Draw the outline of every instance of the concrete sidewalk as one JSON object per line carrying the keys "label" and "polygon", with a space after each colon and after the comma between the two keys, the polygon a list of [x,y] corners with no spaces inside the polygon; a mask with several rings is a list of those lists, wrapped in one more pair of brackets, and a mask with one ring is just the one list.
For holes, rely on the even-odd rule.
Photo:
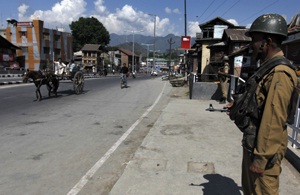
{"label": "concrete sidewalk", "polygon": [[[172,99],[163,111],[130,162],[128,162],[126,169],[111,191],[110,195],[162,195],[166,194],[171,195],[193,195],[197,194],[216,195],[214,194],[234,195],[242,194],[241,187],[241,165],[242,155],[241,138],[242,134],[225,113],[204,111],[209,107],[210,102],[216,108],[223,108],[215,100],[190,100],[186,98],[184,99]],[[280,194],[286,194],[295,195],[300,193],[300,174],[291,166],[287,160],[284,160],[280,183]]]}

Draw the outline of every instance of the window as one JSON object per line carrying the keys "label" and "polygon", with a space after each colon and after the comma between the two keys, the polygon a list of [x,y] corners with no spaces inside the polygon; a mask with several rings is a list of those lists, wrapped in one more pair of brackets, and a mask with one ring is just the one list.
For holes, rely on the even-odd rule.
{"label": "window", "polygon": [[46,40],[50,40],[50,38],[49,33],[43,33],[43,38],[46,42]]}
{"label": "window", "polygon": [[60,41],[60,35],[55,35],[55,41]]}
{"label": "window", "polygon": [[203,29],[203,38],[213,38],[214,31],[212,30],[214,29]]}
{"label": "window", "polygon": [[28,52],[28,47],[22,47],[22,52],[23,54],[27,54]]}
{"label": "window", "polygon": [[55,49],[54,51],[55,55],[60,55],[60,49]]}
{"label": "window", "polygon": [[48,47],[44,47],[44,54],[49,54],[50,52],[50,48]]}
{"label": "window", "polygon": [[19,31],[19,34],[20,38],[25,37],[27,37],[27,32],[25,31]]}

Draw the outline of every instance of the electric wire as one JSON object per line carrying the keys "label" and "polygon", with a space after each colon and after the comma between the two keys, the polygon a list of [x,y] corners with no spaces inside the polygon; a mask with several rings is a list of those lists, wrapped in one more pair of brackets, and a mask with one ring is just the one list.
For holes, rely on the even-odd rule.
{"label": "electric wire", "polygon": [[227,1],[225,0],[214,10],[213,10],[211,14],[207,16],[204,20],[205,21],[214,13]]}
{"label": "electric wire", "polygon": [[277,0],[272,3],[268,5],[259,11],[255,13],[247,18],[241,21],[240,22],[240,23],[244,22],[248,20],[259,13],[260,13],[264,10],[270,7],[279,1],[280,0]]}
{"label": "electric wire", "polygon": [[215,1],[216,0],[213,0],[210,4],[201,15],[199,18],[201,18],[204,14],[211,6]]}
{"label": "electric wire", "polygon": [[238,1],[239,3],[241,1],[239,0],[236,2],[228,9],[220,16],[222,17],[229,11],[231,10],[229,9],[232,9],[236,4],[237,6]]}

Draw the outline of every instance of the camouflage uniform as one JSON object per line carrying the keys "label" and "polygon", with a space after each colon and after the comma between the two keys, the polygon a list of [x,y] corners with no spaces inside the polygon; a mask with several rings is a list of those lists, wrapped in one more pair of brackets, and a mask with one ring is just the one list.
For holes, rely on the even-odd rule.
{"label": "camouflage uniform", "polygon": [[[284,157],[287,148],[288,138],[287,127],[286,122],[289,105],[293,87],[297,85],[297,77],[294,70],[284,65],[278,65],[265,76],[260,82],[256,91],[256,99],[259,107],[263,112],[257,136],[257,143],[254,149],[254,157],[250,156],[249,152],[244,149],[242,168],[242,182],[243,190],[245,195],[252,194],[274,195],[279,194],[278,190],[279,186],[279,176],[281,172],[281,162]],[[262,176],[261,176],[250,171],[249,168],[252,163],[256,165],[259,169],[265,170]],[[269,163],[274,156],[275,165],[272,167],[268,167]],[[279,51],[274,57],[279,56],[283,56],[283,52]],[[266,63],[265,61],[262,66]]]}

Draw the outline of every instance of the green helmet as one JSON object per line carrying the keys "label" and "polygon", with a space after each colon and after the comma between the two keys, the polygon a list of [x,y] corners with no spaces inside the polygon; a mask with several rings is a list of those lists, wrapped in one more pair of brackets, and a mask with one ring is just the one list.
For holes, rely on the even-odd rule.
{"label": "green helmet", "polygon": [[287,25],[286,21],[281,15],[277,14],[264,14],[257,18],[252,24],[250,28],[246,33],[247,36],[251,36],[251,33],[256,32],[266,33],[270,34],[274,34],[284,36],[282,37],[287,38]]}

